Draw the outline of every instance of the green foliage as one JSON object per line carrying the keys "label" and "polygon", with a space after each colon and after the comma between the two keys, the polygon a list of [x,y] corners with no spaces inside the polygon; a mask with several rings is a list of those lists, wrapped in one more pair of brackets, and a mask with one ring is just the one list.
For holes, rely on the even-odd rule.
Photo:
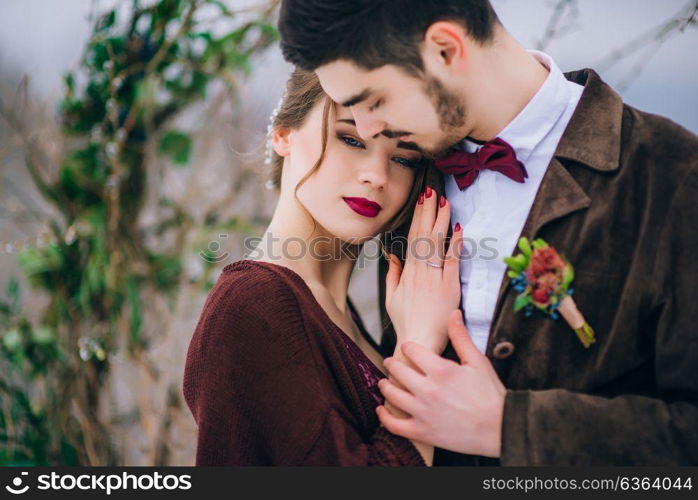
{"label": "green foliage", "polygon": [[526,257],[530,257],[530,256],[532,252],[531,246],[527,238],[525,237],[521,237],[518,242],[518,246],[521,251]]}
{"label": "green foliage", "polygon": [[513,270],[517,272],[517,274],[525,269],[528,263],[528,259],[526,255],[522,254],[517,254],[516,256],[503,258],[503,261],[509,265]]}
{"label": "green foliage", "polygon": [[167,155],[177,164],[184,165],[188,163],[191,154],[192,142],[191,138],[186,134],[175,131],[167,131],[161,139],[159,149],[160,153]]}
{"label": "green foliage", "polygon": [[535,249],[544,248],[548,247],[548,244],[543,239],[539,238],[530,243],[534,250]]}
{"label": "green foliage", "polygon": [[[65,94],[59,105],[63,133],[74,138],[55,180],[39,190],[60,211],[61,219],[50,221],[54,242],[24,249],[19,256],[20,266],[31,286],[48,294],[51,302],[34,326],[20,310],[18,280],[11,279],[7,287],[8,302],[0,302],[0,395],[6,411],[0,413],[0,465],[112,465],[119,462],[105,438],[106,425],[97,418],[98,393],[109,368],[109,358],[117,350],[119,334],[126,336],[128,355],[139,357],[148,343],[143,330],[143,286],[150,286],[171,300],[178,293],[184,249],[158,251],[146,248],[144,231],[135,224],[145,200],[146,146],[156,140],[157,151],[179,169],[189,164],[193,147],[191,132],[172,129],[170,121],[190,105],[206,97],[210,83],[222,80],[233,94],[233,73],[249,74],[252,57],[278,38],[267,11],[261,10],[257,19],[242,16],[219,0],[159,0],[144,6],[141,1],[121,2],[97,18],[78,69],[64,76]],[[172,206],[174,216],[157,224],[160,232],[189,220],[184,208],[165,198],[161,204]],[[92,420],[88,430],[78,425],[71,404]],[[84,450],[86,441],[101,444],[91,457]],[[120,324],[127,324],[127,331],[119,332]]]}
{"label": "green foliage", "polygon": [[568,291],[569,287],[574,279],[574,270],[572,265],[565,259],[564,259],[567,265],[563,270],[563,275],[561,285],[561,290]]}
{"label": "green foliage", "polygon": [[527,294],[528,295],[517,295],[514,305],[514,311],[517,312],[525,307],[530,304],[532,300],[531,296]]}

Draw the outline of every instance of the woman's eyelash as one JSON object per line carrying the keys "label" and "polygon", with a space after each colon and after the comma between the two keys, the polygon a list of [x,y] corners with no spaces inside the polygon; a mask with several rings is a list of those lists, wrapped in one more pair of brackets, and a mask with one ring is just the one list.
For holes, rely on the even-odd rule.
{"label": "woman's eyelash", "polygon": [[420,164],[420,162],[401,157],[393,157],[392,160],[399,164],[400,164],[409,168],[418,168]]}
{"label": "woman's eyelash", "polygon": [[343,135],[339,135],[339,139],[346,143],[349,146],[355,148],[364,148],[365,146],[359,141],[352,137]]}

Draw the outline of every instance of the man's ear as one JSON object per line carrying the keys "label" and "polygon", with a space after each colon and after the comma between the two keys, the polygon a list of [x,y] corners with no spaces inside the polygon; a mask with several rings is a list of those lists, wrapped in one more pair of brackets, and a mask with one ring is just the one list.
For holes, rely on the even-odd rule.
{"label": "man's ear", "polygon": [[287,127],[280,127],[273,130],[272,141],[275,152],[280,156],[283,157],[289,156],[290,152],[290,134],[291,130]]}
{"label": "man's ear", "polygon": [[458,23],[450,21],[438,21],[429,26],[425,33],[421,49],[423,62],[427,68],[440,73],[439,68],[448,70],[449,68],[459,70],[465,65],[465,61],[468,54],[467,31]]}

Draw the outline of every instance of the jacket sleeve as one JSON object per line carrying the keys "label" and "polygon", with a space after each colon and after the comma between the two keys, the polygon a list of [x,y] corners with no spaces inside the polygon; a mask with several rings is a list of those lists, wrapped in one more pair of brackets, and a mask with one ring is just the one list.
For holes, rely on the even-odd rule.
{"label": "jacket sleeve", "polygon": [[647,285],[653,302],[649,310],[641,313],[653,323],[654,365],[657,397],[626,395],[609,398],[572,392],[562,389],[540,390],[508,390],[505,401],[501,461],[502,465],[565,465],[576,464],[611,465],[698,465],[698,308],[695,304],[698,269],[698,235],[695,231],[695,222],[698,218],[698,177],[693,167],[676,190],[657,244],[657,257],[654,271]]}
{"label": "jacket sleeve", "polygon": [[424,465],[421,456],[411,442],[379,427],[373,436],[361,436],[338,395],[332,392],[332,383],[320,377],[314,354],[307,337],[299,304],[292,290],[272,275],[269,281],[249,283],[219,281],[209,295],[188,351],[184,379],[185,398],[198,425],[196,465]]}

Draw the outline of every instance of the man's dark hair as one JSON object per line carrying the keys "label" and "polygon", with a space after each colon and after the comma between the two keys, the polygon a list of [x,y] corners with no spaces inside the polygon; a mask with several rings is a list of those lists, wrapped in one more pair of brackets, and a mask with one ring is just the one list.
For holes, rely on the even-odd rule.
{"label": "man's dark hair", "polygon": [[281,36],[281,49],[286,60],[306,70],[313,71],[319,67],[339,59],[348,59],[363,69],[371,70],[390,64],[414,71],[422,72],[423,66],[418,49],[428,27],[436,21],[450,20],[461,23],[471,38],[484,45],[493,38],[495,25],[499,22],[495,12],[488,0],[283,0],[280,11],[279,28]]}

